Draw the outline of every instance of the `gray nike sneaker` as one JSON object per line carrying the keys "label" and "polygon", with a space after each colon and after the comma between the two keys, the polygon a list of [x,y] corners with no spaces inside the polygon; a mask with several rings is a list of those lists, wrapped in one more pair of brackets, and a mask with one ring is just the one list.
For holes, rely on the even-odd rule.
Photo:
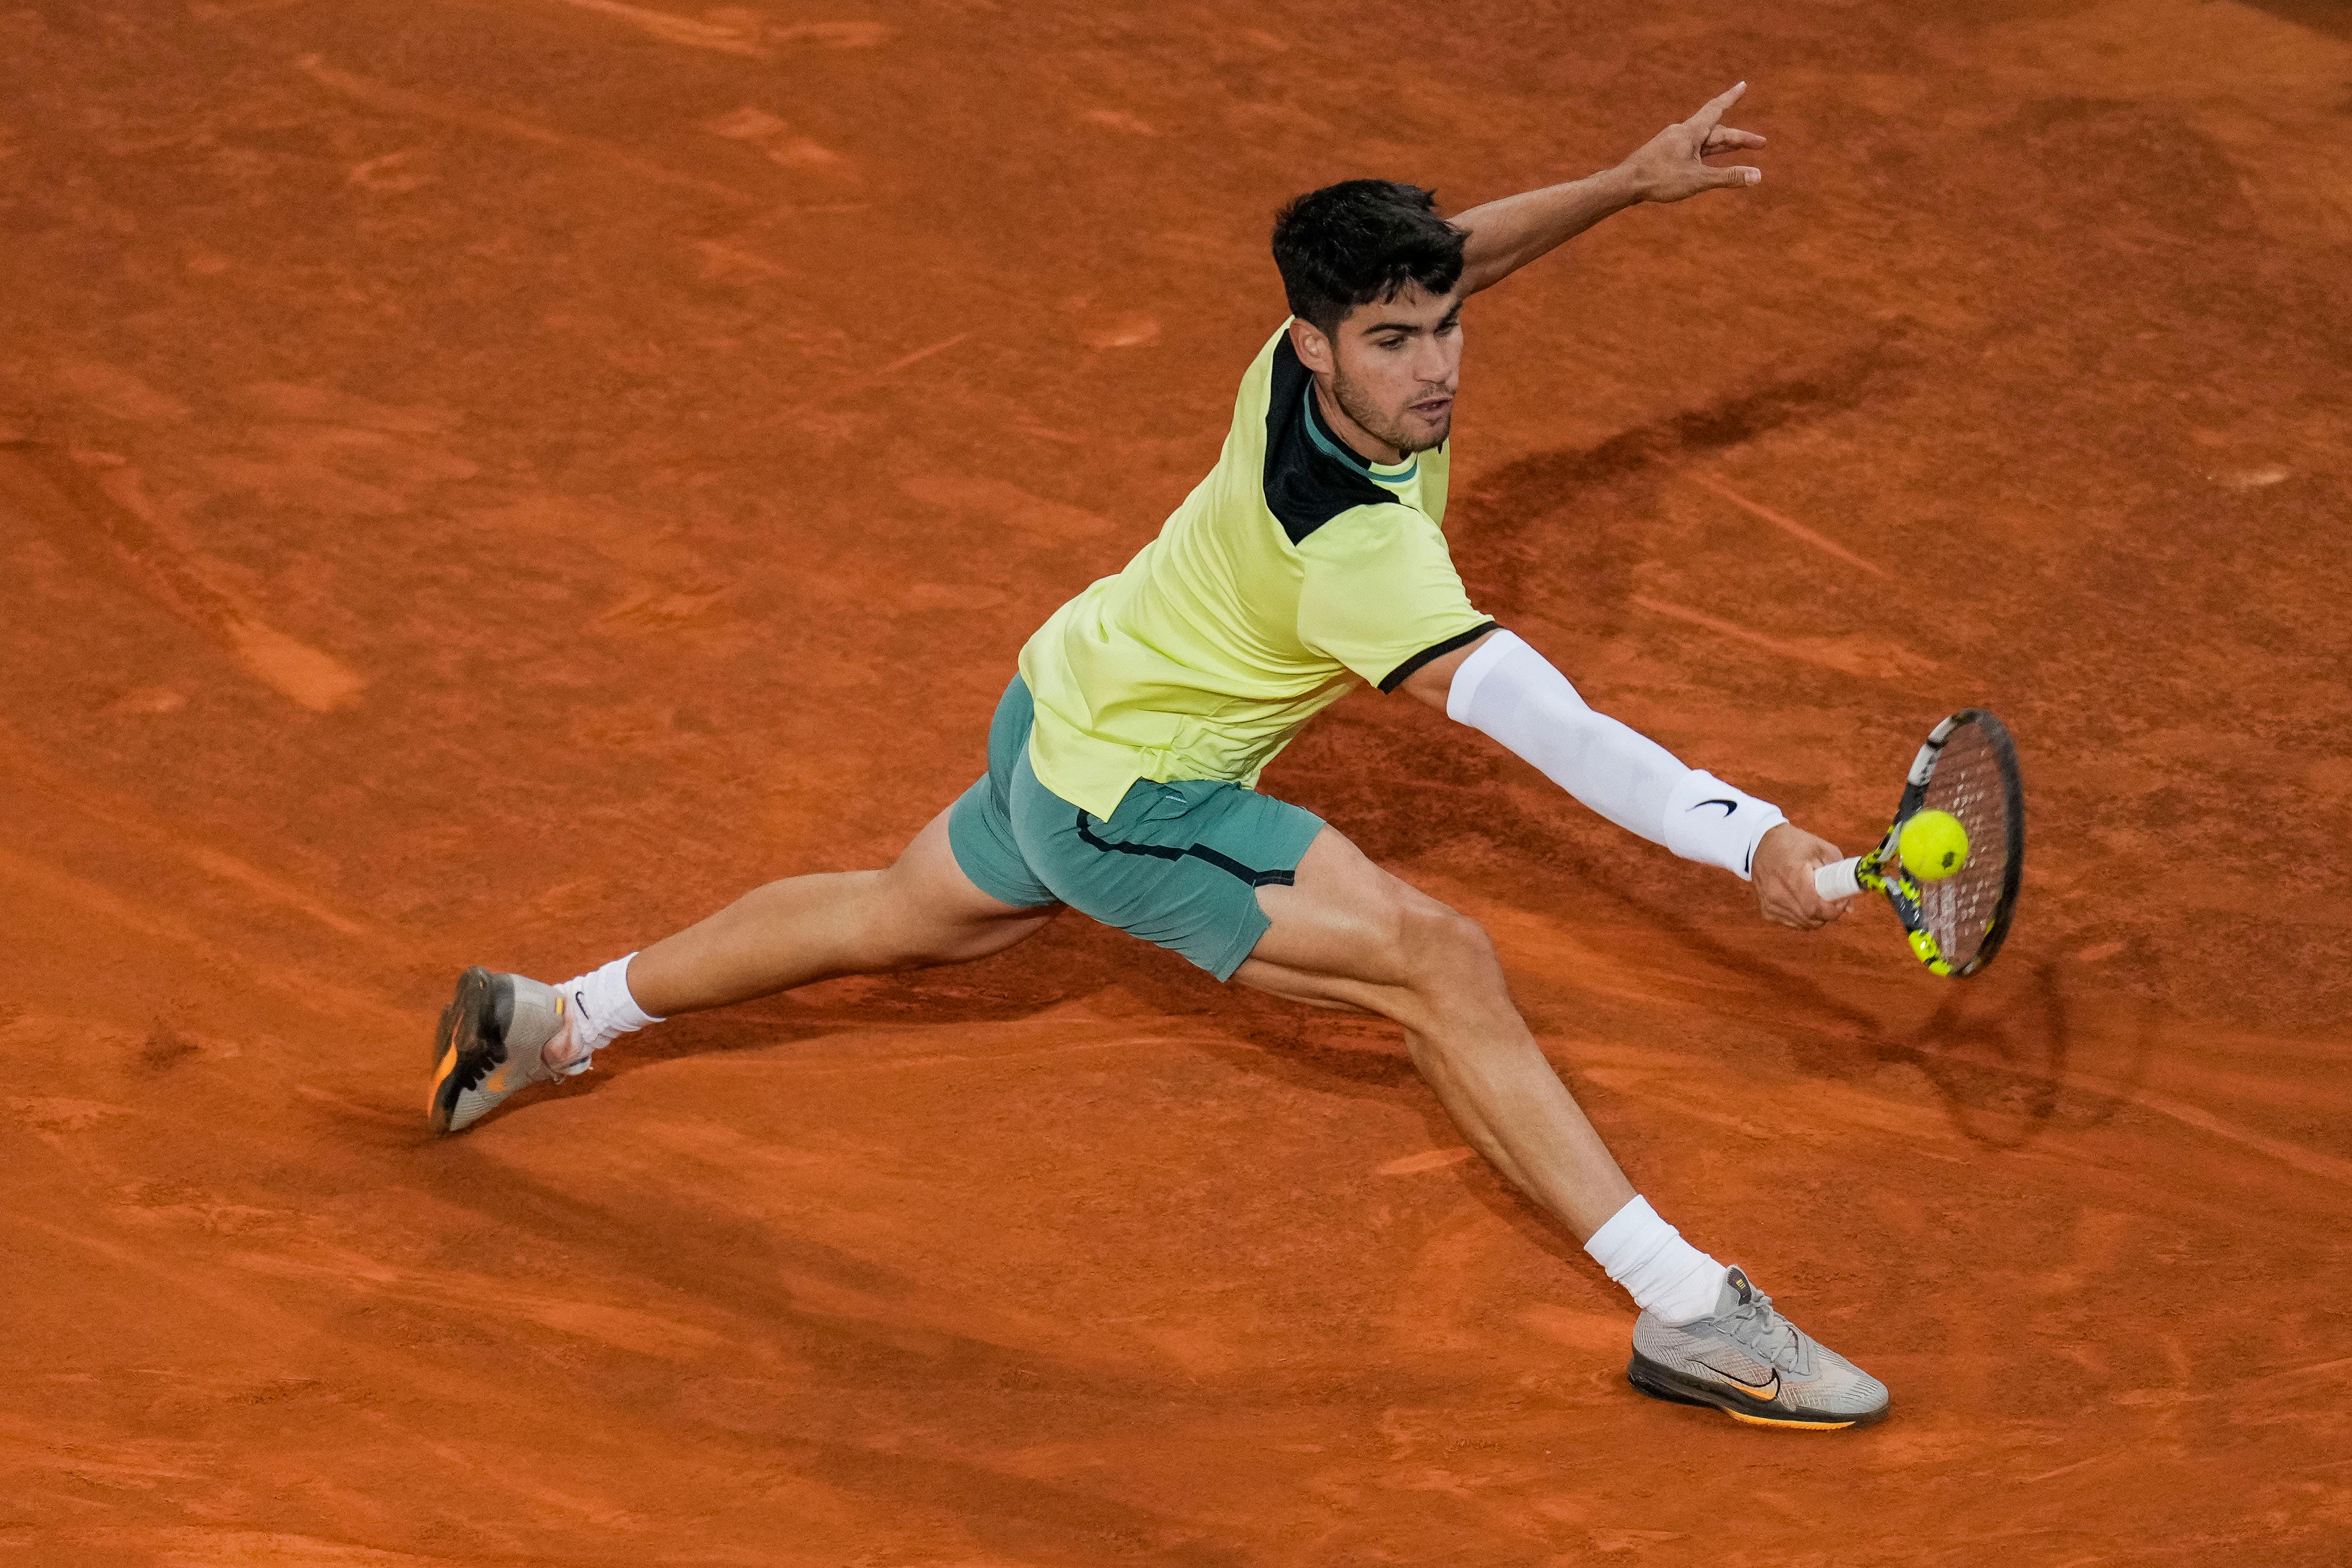
{"label": "gray nike sneaker", "polygon": [[563,1030],[566,1000],[556,988],[520,975],[496,974],[476,966],[461,975],[455,996],[440,1018],[436,1043],[436,1067],[428,1095],[428,1116],[435,1132],[461,1132],[517,1090],[562,1075],[543,1060],[543,1050]]}
{"label": "gray nike sneaker", "polygon": [[1645,1310],[1636,1322],[1628,1376],[1634,1388],[1659,1399],[1718,1408],[1744,1424],[1824,1430],[1870,1424],[1884,1418],[1890,1408],[1887,1391],[1880,1382],[1813,1340],[1774,1311],[1769,1297],[1756,1290],[1742,1270],[1730,1267],[1713,1314],[1672,1323]]}

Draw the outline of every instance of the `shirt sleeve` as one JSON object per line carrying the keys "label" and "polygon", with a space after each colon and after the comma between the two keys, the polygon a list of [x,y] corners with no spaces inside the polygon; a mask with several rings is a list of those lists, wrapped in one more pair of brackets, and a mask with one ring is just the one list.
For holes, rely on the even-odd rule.
{"label": "shirt sleeve", "polygon": [[1332,659],[1386,693],[1423,664],[1476,638],[1495,623],[1473,608],[1460,581],[1442,531],[1425,513],[1401,503],[1353,507],[1318,528],[1297,545],[1304,565],[1298,612],[1298,635],[1307,648]]}

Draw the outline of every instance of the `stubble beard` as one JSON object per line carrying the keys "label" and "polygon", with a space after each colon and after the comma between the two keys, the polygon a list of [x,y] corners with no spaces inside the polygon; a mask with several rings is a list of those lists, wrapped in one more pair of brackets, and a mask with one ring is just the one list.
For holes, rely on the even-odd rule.
{"label": "stubble beard", "polygon": [[[1405,428],[1402,414],[1389,416],[1373,404],[1360,387],[1335,367],[1331,382],[1334,399],[1349,418],[1367,433],[1407,456],[1441,446],[1450,434],[1451,409],[1432,433],[1415,433]],[[1428,389],[1423,389],[1416,396],[1426,395]]]}

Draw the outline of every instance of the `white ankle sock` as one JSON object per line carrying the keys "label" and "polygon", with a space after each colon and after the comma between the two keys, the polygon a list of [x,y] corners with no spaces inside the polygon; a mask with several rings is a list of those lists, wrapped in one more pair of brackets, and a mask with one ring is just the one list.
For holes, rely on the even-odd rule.
{"label": "white ankle sock", "polygon": [[562,1070],[567,1076],[589,1070],[593,1052],[611,1043],[619,1034],[635,1031],[662,1019],[646,1013],[636,1002],[626,983],[627,967],[636,955],[633,953],[571,980],[561,988],[572,1013],[574,1037],[583,1054]]}
{"label": "white ankle sock", "polygon": [[1612,1280],[1629,1291],[1640,1310],[1654,1311],[1668,1322],[1682,1322],[1714,1312],[1726,1274],[1726,1267],[1684,1240],[1678,1231],[1657,1216],[1645,1198],[1636,1196],[1597,1230],[1584,1247]]}

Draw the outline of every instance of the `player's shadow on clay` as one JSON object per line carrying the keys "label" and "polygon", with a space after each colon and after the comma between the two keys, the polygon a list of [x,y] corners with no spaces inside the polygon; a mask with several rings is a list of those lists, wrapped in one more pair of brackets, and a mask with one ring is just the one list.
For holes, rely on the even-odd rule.
{"label": "player's shadow on clay", "polygon": [[1530,453],[1478,479],[1451,506],[1447,527],[1457,565],[1482,607],[1505,617],[1567,601],[1576,605],[1579,627],[1590,634],[1606,635],[1633,591],[1633,568],[1655,549],[1653,543],[1610,523],[1646,515],[1655,490],[1694,459],[1743,446],[1776,431],[1809,425],[1853,410],[1879,394],[1888,378],[1907,369],[1916,360],[1892,340],[1864,344],[1810,369],[1786,373],[1708,402],[1625,429],[1593,445]]}
{"label": "player's shadow on clay", "polygon": [[[1885,968],[1865,979],[1845,966],[1832,972],[1737,949],[1670,907],[1653,904],[1621,883],[1602,885],[1716,966],[1752,976],[1759,999],[1772,1005],[1743,1016],[1749,1027],[1783,1043],[1801,1071],[1840,1081],[1861,1081],[1891,1061],[1916,1071],[1936,1092],[1956,1129],[1978,1146],[1997,1150],[2020,1147],[2054,1130],[2076,1131],[2104,1123],[2124,1105],[2143,1077],[2154,1043],[2152,1012],[2135,994],[2129,961],[2104,967],[2032,952],[2031,932],[1985,971],[1960,981],[1929,976],[1887,937],[1873,958]],[[2095,1081],[2071,1062],[2086,1017],[2095,1018],[2103,1069]],[[1849,919],[1888,918],[1885,910],[1863,908]]]}
{"label": "player's shadow on clay", "polygon": [[[1912,972],[1899,949],[1885,955],[1886,976],[1858,985],[1850,967],[1830,978],[1717,938],[1711,925],[1599,865],[1578,869],[1580,852],[1558,828],[1515,819],[1494,826],[1590,897],[1620,906],[1612,917],[1653,929],[1707,968],[1749,976],[1756,1005],[1733,1009],[1738,1030],[1784,1047],[1799,1071],[1839,1081],[1864,1081],[1892,1061],[1914,1070],[1934,1089],[1957,1129],[1982,1148],[2019,1148],[2054,1128],[2080,1129],[2106,1120],[2137,1083],[2151,1047],[2148,1009],[2133,1002],[2120,966],[2096,967],[2012,950],[1982,975],[1957,982]],[[1425,1114],[1435,1147],[1460,1142],[1413,1069],[1396,1028],[1385,1020],[1310,1009],[1209,978],[1177,958],[1070,914],[1027,944],[976,965],[829,984],[742,1007],[681,1019],[635,1040],[599,1074],[555,1087],[556,1095],[593,1092],[595,1083],[658,1063],[716,1052],[776,1049],[879,1028],[1019,1022],[1076,1001],[1099,1009],[1111,1028],[1130,1018],[1158,1032],[1201,1019],[1196,1046],[1238,1067],[1313,1091],[1409,1106]],[[2097,1018],[2103,1069],[2095,1083],[2069,1066],[2084,1014]],[[1493,1184],[1468,1165],[1460,1176],[1484,1194]],[[1523,1206],[1506,1198],[1497,1207],[1515,1216]]]}
{"label": "player's shadow on clay", "polygon": [[2147,1011],[2121,1005],[2115,987],[2096,971],[2063,959],[2042,959],[1997,987],[1952,990],[1926,1021],[1902,1038],[1882,1037],[1875,1044],[1882,1060],[1899,1061],[1921,1072],[1937,1089],[1960,1132],[1982,1146],[2003,1149],[2021,1146],[2053,1129],[2076,1130],[2106,1121],[2126,1103],[2127,1093],[2089,1085],[2068,1066],[2078,1019],[2088,1005],[2126,1028],[2124,1040],[2135,1084],[2152,1048]]}
{"label": "player's shadow on clay", "polygon": [[[2018,1148],[2054,1130],[2077,1131],[2108,1121],[2142,1081],[2154,1043],[2152,1010],[2136,997],[2128,964],[2104,967],[2011,948],[1992,967],[1962,981],[1930,977],[1887,940],[1886,975],[1860,984],[1850,968],[1825,981],[1817,972],[1735,951],[1669,912],[1653,910],[1662,925],[1715,962],[1753,974],[1759,996],[1775,1005],[1749,1020],[1759,1031],[1779,1037],[1802,1071],[1845,1082],[1864,1079],[1890,1061],[1916,1071],[1936,1092],[1956,1129],[1980,1148]],[[2076,1070],[2072,1061],[2086,1017],[2094,1018],[2103,1069],[2095,1079]],[[1884,917],[1885,911],[1862,910],[1858,918]]]}

